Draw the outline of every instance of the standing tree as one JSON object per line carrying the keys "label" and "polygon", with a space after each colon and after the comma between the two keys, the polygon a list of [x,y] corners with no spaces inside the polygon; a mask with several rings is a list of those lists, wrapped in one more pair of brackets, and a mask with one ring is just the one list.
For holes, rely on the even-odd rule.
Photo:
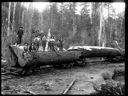
{"label": "standing tree", "polygon": [[40,15],[41,21],[40,19],[41,25],[41,33],[43,33],[43,15],[41,11]]}
{"label": "standing tree", "polygon": [[76,19],[75,10],[76,4],[74,2],[72,5],[72,10],[73,22],[73,36],[76,34],[77,30]]}
{"label": "standing tree", "polygon": [[10,18],[11,6],[11,2],[9,2],[9,6],[8,13],[8,29],[7,27],[8,32],[7,36],[9,36],[10,32]]}
{"label": "standing tree", "polygon": [[[24,22],[24,8],[22,11],[22,18],[21,23],[23,26]],[[23,2],[23,4],[24,4],[24,3]]]}
{"label": "standing tree", "polygon": [[102,32],[103,20],[103,4],[101,2],[101,5],[99,9],[100,19],[100,25],[98,35],[98,43],[100,47],[101,45],[101,40]]}
{"label": "standing tree", "polygon": [[29,41],[30,44],[32,41],[32,21],[33,15],[34,11],[33,13],[33,7],[31,3],[29,6],[30,10],[28,11],[30,12],[29,15],[29,27],[28,31],[30,43]]}
{"label": "standing tree", "polygon": [[76,17],[75,11],[76,9],[76,3],[74,2],[70,4],[70,9],[69,9],[71,13],[72,19],[72,30],[73,32],[71,38],[72,36],[72,40],[77,32]]}
{"label": "standing tree", "polygon": [[93,2],[92,5],[92,22],[91,27],[92,37],[91,38],[93,45],[97,46],[98,44],[99,46],[98,42],[98,38],[97,38],[99,34],[98,35],[99,29],[100,21],[99,23],[100,19],[99,12],[98,14],[100,4],[98,3]]}
{"label": "standing tree", "polygon": [[92,7],[93,5],[91,1],[90,6],[90,18],[91,20],[90,21],[92,25]]}
{"label": "standing tree", "polygon": [[17,2],[14,2],[13,13],[13,21],[12,28],[12,32],[14,32],[15,22],[15,10]]}

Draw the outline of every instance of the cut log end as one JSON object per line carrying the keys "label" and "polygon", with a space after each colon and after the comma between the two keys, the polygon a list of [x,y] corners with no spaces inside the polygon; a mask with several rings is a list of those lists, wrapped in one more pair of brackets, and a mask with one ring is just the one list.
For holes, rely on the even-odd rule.
{"label": "cut log end", "polygon": [[10,45],[8,49],[8,53],[9,55],[7,57],[9,62],[11,66],[19,66],[24,67],[25,66],[27,61],[23,58],[22,53],[23,55],[23,50],[18,47],[14,45]]}
{"label": "cut log end", "polygon": [[17,58],[11,47],[9,47],[11,46],[7,47],[6,56],[7,61],[9,66],[15,66],[17,63]]}

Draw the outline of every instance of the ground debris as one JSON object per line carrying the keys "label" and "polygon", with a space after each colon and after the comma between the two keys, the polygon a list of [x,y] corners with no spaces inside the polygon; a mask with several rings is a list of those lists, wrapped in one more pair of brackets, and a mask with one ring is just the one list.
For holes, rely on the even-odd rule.
{"label": "ground debris", "polygon": [[63,94],[67,94],[69,90],[70,90],[74,83],[75,83],[76,79],[74,79],[65,90],[63,93]]}
{"label": "ground debris", "polygon": [[[2,84],[5,84],[6,81],[10,81],[8,83],[8,85],[5,89],[3,85],[2,88],[2,94],[14,94],[14,95],[18,94],[29,95],[52,94],[62,94],[64,91],[72,81],[73,79],[77,79],[77,82],[73,85],[71,89],[68,93],[69,94],[88,94],[96,92],[93,87],[93,84],[85,81],[88,81],[93,82],[97,84],[101,84],[110,79],[104,80],[103,77],[101,75],[102,72],[104,72],[104,70],[109,70],[107,71],[113,72],[114,69],[120,67],[122,70],[122,66],[118,66],[114,63],[115,64],[108,64],[107,66],[107,63],[103,64],[99,64],[95,63],[93,64],[91,64],[91,66],[76,67],[69,69],[56,69],[54,68],[44,69],[37,73],[30,76],[25,76],[21,78],[22,77],[14,78],[15,79],[2,80]],[[7,77],[12,77],[9,75],[7,75]],[[122,65],[120,64],[122,63],[118,64],[118,65]],[[52,74],[55,73],[57,74]],[[124,65],[123,67],[125,67]]]}

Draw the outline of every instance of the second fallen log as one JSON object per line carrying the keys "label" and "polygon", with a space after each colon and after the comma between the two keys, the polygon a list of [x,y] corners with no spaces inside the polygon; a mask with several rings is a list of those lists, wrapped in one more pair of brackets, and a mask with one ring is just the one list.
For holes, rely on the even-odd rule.
{"label": "second fallen log", "polygon": [[[93,46],[75,46],[67,50],[71,51],[76,50],[81,51],[81,58],[85,58],[96,57],[109,57],[122,56],[122,54],[120,50],[116,48],[107,47]],[[124,52],[125,54],[125,50],[123,53],[123,57],[125,55]]]}

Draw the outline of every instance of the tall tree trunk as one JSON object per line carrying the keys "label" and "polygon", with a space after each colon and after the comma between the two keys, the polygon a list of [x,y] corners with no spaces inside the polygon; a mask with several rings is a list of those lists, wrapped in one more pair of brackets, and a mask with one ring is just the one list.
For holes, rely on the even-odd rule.
{"label": "tall tree trunk", "polygon": [[[31,16],[29,18],[29,31],[28,29],[30,38],[30,44],[32,41],[32,31],[31,33],[32,29],[32,23],[33,11],[33,7],[31,3],[29,6],[29,8],[32,10],[30,12]],[[28,11],[29,11],[29,10],[28,9]]]}
{"label": "tall tree trunk", "polygon": [[43,33],[43,15],[44,14],[40,13],[41,21],[41,33]]}
{"label": "tall tree trunk", "polygon": [[75,10],[75,4],[74,2],[72,6],[73,8],[72,12],[73,10],[72,14],[73,12],[72,16],[73,14],[73,38],[77,31],[76,21]]}
{"label": "tall tree trunk", "polygon": [[27,31],[27,27],[28,29],[27,24],[28,20],[26,18],[28,17],[26,16],[28,13],[27,14],[28,10],[24,10],[24,14],[25,12],[24,17],[24,30],[25,34]]}
{"label": "tall tree trunk", "polygon": [[92,25],[92,7],[93,5],[91,1],[90,6],[90,19]]}
{"label": "tall tree trunk", "polygon": [[121,43],[121,47],[123,48],[123,43],[122,42],[124,38],[122,40],[122,36],[123,30],[122,32],[123,26],[123,20],[121,20],[120,25],[120,39],[119,37],[120,41],[119,43]]}
{"label": "tall tree trunk", "polygon": [[117,20],[115,16],[115,33],[114,40],[118,39],[117,38],[117,34],[118,36],[117,31]]}
{"label": "tall tree trunk", "polygon": [[[18,21],[20,26],[21,26],[21,6],[19,9],[19,17]],[[19,4],[21,4],[20,1]]]}
{"label": "tall tree trunk", "polygon": [[40,27],[41,23],[41,16],[39,15],[38,19],[39,17],[38,25],[38,30],[41,31],[41,25]]}
{"label": "tall tree trunk", "polygon": [[[109,5],[110,3],[108,3],[108,27],[110,29],[108,33],[106,33],[106,37],[107,39],[106,40],[107,42],[107,46],[110,47],[110,41],[111,41],[111,23],[109,23]],[[109,27],[110,27],[110,28]]]}
{"label": "tall tree trunk", "polygon": [[103,28],[102,41],[102,47],[106,47],[106,37],[105,26],[105,22],[103,18]]}
{"label": "tall tree trunk", "polygon": [[114,24],[110,24],[110,29],[111,27],[110,32],[110,42],[112,42],[112,35],[113,31],[112,33],[113,27],[112,29],[113,25]]}
{"label": "tall tree trunk", "polygon": [[12,32],[14,32],[15,20],[15,10],[17,2],[14,2],[13,13],[13,21],[12,28]]}
{"label": "tall tree trunk", "polygon": [[10,18],[11,6],[11,2],[9,2],[9,6],[8,15],[8,26],[7,30],[8,30],[7,36],[11,35],[10,34]]}
{"label": "tall tree trunk", "polygon": [[24,11],[23,9],[22,16],[22,26],[24,23]]}
{"label": "tall tree trunk", "polygon": [[[64,22],[64,11],[63,13],[64,7],[64,5],[65,4],[61,3],[61,11],[62,9],[61,14],[61,29],[63,33],[64,31],[64,26],[63,28]],[[60,35],[60,34],[59,33],[59,35]]]}
{"label": "tall tree trunk", "polygon": [[[102,36],[102,46],[105,47],[106,47],[106,35],[105,28],[105,24],[104,15],[102,18],[102,26],[103,32],[101,33],[104,33],[100,36]],[[103,13],[103,4],[102,6],[102,11]],[[103,15],[104,14],[102,14],[102,15]]]}
{"label": "tall tree trunk", "polygon": [[102,27],[103,23],[102,25],[103,21],[103,16],[102,11],[103,13],[102,9],[103,11],[103,4],[101,2],[100,11],[100,27],[98,35],[98,43],[100,47],[101,45],[101,39],[102,31]]}
{"label": "tall tree trunk", "polygon": [[50,29],[53,30],[53,11],[52,8],[49,9],[52,10],[50,13],[51,13],[50,16],[50,21],[51,19],[50,24]]}
{"label": "tall tree trunk", "polygon": [[34,13],[33,15],[33,10],[32,8],[32,12],[30,24],[30,43],[32,43],[32,26],[33,28],[32,24],[32,20]]}
{"label": "tall tree trunk", "polygon": [[[12,41],[10,37],[10,18],[11,6],[11,2],[9,2],[9,6],[8,15],[8,24],[7,31],[7,35],[6,39],[7,37],[6,41],[7,39],[6,46],[5,57],[6,57],[10,56],[11,59],[12,56],[9,55],[8,48],[7,49],[8,46],[11,42]],[[10,69],[11,65],[8,59],[7,59],[9,63],[8,64],[8,65]]]}
{"label": "tall tree trunk", "polygon": [[28,19],[26,19],[29,12],[28,11],[28,6],[25,11],[24,9],[24,32],[26,33],[28,29],[27,24],[28,26]]}

